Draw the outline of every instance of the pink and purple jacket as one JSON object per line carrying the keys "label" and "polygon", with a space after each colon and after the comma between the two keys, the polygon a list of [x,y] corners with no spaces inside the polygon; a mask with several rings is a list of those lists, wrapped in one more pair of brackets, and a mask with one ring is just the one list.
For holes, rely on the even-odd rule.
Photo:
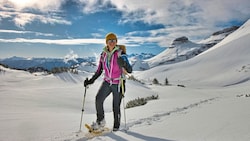
{"label": "pink and purple jacket", "polygon": [[92,79],[96,79],[101,75],[103,70],[104,70],[104,80],[109,83],[111,84],[109,85],[115,84],[119,84],[122,73],[123,73],[122,68],[119,67],[117,60],[121,55],[121,51],[117,45],[113,50],[112,52],[107,51],[107,49],[105,46],[104,50],[101,55],[98,66],[97,71],[96,70],[95,74]]}

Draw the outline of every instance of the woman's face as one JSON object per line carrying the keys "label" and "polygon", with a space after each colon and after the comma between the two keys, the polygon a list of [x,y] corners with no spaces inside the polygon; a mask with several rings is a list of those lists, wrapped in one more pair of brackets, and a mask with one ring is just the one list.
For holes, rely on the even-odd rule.
{"label": "woman's face", "polygon": [[116,45],[117,44],[117,40],[115,39],[110,39],[107,41],[107,45],[109,49],[109,51],[112,51]]}

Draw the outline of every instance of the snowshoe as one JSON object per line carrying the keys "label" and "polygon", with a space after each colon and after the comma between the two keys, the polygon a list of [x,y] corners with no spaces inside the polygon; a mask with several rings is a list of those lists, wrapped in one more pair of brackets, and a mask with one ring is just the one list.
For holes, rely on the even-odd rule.
{"label": "snowshoe", "polygon": [[85,126],[88,130],[90,132],[85,135],[88,139],[90,139],[98,136],[102,136],[111,132],[113,131],[107,127],[101,127],[97,129],[94,129],[90,126],[92,125],[85,124]]}

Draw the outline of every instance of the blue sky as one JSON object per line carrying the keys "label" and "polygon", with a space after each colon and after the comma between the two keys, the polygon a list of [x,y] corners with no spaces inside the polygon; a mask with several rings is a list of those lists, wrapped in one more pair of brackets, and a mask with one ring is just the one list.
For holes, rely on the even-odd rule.
{"label": "blue sky", "polygon": [[168,47],[174,39],[182,36],[186,36],[192,41],[196,42],[209,36],[214,32],[223,28],[235,25],[240,25],[250,18],[250,0],[244,0],[233,1],[223,0],[158,0],[154,1],[150,0],[48,0],[44,1],[38,0],[0,0],[0,58],[5,58],[14,56],[25,57],[40,57],[61,58],[71,54],[79,57],[92,56],[100,53],[105,45],[105,35],[110,32],[115,32],[118,36],[118,44],[123,44],[127,46],[128,54],[134,53],[149,52],[155,54],[159,53]]}

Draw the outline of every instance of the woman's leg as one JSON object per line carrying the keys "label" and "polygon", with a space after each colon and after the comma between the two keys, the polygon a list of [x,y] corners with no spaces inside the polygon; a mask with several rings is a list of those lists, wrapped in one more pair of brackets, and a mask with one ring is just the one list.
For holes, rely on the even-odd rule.
{"label": "woman's leg", "polygon": [[99,122],[103,120],[104,118],[104,110],[103,105],[104,101],[109,94],[111,93],[111,89],[109,84],[105,81],[104,81],[101,86],[96,96],[96,102],[95,100],[97,115],[97,122]]}
{"label": "woman's leg", "polygon": [[120,112],[120,108],[121,98],[122,98],[120,92],[118,92],[118,87],[120,86],[116,85],[112,85],[111,89],[112,87],[113,99],[113,107],[114,123],[114,128],[115,128],[119,129],[120,125],[120,116],[121,116]]}

